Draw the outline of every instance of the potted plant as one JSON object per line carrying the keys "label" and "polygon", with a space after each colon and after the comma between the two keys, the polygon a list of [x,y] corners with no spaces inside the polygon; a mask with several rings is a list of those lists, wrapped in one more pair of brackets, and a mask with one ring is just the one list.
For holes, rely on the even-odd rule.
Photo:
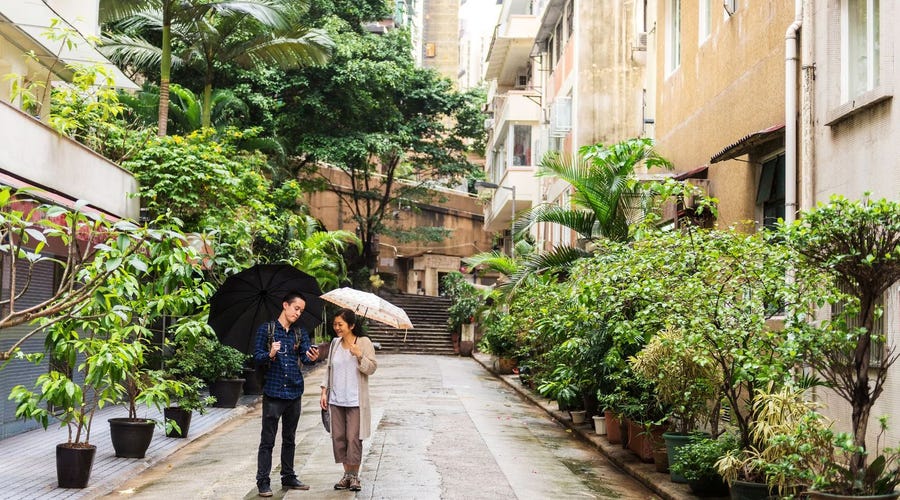
{"label": "potted plant", "polygon": [[776,494],[781,497],[794,494],[801,481],[797,466],[790,463],[807,445],[795,439],[787,439],[786,436],[794,434],[801,426],[808,428],[808,416],[816,407],[815,403],[804,400],[802,387],[783,387],[777,390],[759,390],[753,400],[750,446],[729,450],[716,464],[717,470],[731,486],[732,496],[735,500],[765,499]]}
{"label": "potted plant", "polygon": [[[46,342],[49,351],[56,359],[70,361],[82,356],[84,360],[70,372],[53,369],[37,377],[34,391],[22,385],[14,386],[9,397],[16,403],[16,417],[32,419],[38,422],[46,429],[53,418],[68,429],[68,441],[56,445],[56,467],[59,488],[84,488],[88,485],[96,448],[90,441],[93,417],[97,409],[105,405],[117,403],[118,393],[115,388],[122,374],[131,369],[132,349],[121,336],[113,332],[107,336],[91,330],[86,331],[84,335],[79,334],[71,321],[57,323],[48,330]],[[39,364],[45,357],[44,353],[34,353],[20,356]]]}
{"label": "potted plant", "polygon": [[248,356],[236,349],[222,344],[215,338],[204,337],[199,339],[195,348],[191,353],[182,353],[186,361],[197,367],[197,375],[209,385],[209,394],[217,400],[212,406],[224,408],[235,408],[242,394],[242,387],[245,381],[241,376],[243,372],[244,363]]}
{"label": "potted plant", "polygon": [[492,310],[485,314],[484,334],[480,344],[480,349],[497,357],[498,358],[495,368],[499,374],[510,374],[516,365],[517,336],[514,327],[514,319],[511,315]]}
{"label": "potted plant", "polygon": [[724,496],[728,494],[728,485],[716,469],[716,462],[729,450],[737,447],[737,442],[726,435],[722,439],[702,438],[689,443],[678,449],[671,465],[671,470],[685,478],[692,492],[699,496]]}
{"label": "potted plant", "polygon": [[792,484],[807,487],[805,494],[808,498],[823,500],[830,499],[871,499],[888,500],[900,497],[896,489],[900,481],[900,449],[881,446],[887,426],[887,416],[879,419],[881,430],[876,440],[876,446],[872,449],[874,457],[867,464],[865,468],[858,471],[853,470],[853,457],[861,452],[850,433],[834,432],[830,421],[817,412],[810,412],[789,432],[777,437],[776,443],[787,450],[773,465],[773,469],[789,475]]}
{"label": "potted plant", "polygon": [[[823,377],[835,394],[847,402],[851,418],[852,444],[840,441],[840,450],[850,455],[846,470],[847,477],[855,478],[879,476],[878,485],[895,485],[900,469],[886,468],[878,473],[870,466],[885,467],[891,460],[880,454],[869,453],[866,438],[871,411],[884,390],[889,370],[898,357],[895,349],[885,345],[889,339],[875,327],[878,321],[883,321],[883,308],[880,303],[886,290],[900,279],[900,254],[897,250],[897,242],[900,238],[900,202],[884,200],[872,201],[867,193],[862,201],[852,201],[840,196],[833,196],[829,203],[806,213],[795,223],[783,228],[783,237],[802,258],[799,268],[812,267],[829,280],[820,280],[821,287],[812,291],[817,301],[831,306],[831,318],[827,321],[808,321],[809,309],[803,302],[788,312],[787,325],[795,347],[814,370]],[[833,486],[827,478],[813,486],[824,494],[846,490],[839,484]],[[843,492],[855,494],[872,494],[872,489],[866,486]]]}
{"label": "potted plant", "polygon": [[668,410],[668,419],[675,428],[661,435],[666,443],[669,468],[677,448],[689,443],[701,434],[694,434],[705,424],[709,423],[717,412],[714,402],[718,400],[719,388],[722,384],[722,375],[718,365],[705,358],[697,349],[685,344],[682,330],[670,327],[653,336],[644,348],[628,361],[636,376],[653,384],[653,390],[659,400]]}
{"label": "potted plant", "polygon": [[577,387],[574,382],[574,372],[570,366],[565,364],[559,364],[537,387],[538,393],[548,398],[556,400],[560,411],[570,411],[577,396]]}
{"label": "potted plant", "polygon": [[190,377],[182,381],[185,385],[180,392],[174,391],[169,395],[174,404],[163,409],[166,422],[166,437],[187,438],[193,412],[195,411],[202,415],[206,413],[207,407],[215,403],[215,396],[201,396],[204,386],[203,381],[196,377]]}
{"label": "potted plant", "polygon": [[[186,385],[182,382],[165,378],[163,372],[156,370],[136,369],[127,375],[124,382],[119,388],[119,402],[127,407],[128,413],[127,417],[108,419],[110,426],[110,435],[116,456],[124,458],[143,458],[152,439],[157,420],[138,416],[137,407],[142,405],[162,411],[170,403],[169,394],[183,394]],[[132,342],[131,346],[139,346],[141,342]]]}
{"label": "potted plant", "polygon": [[[475,315],[484,302],[484,298],[481,292],[465,280],[464,276],[458,272],[452,272],[442,278],[442,284],[446,294],[451,300],[451,304],[448,310],[448,327],[451,332],[451,337],[454,345],[454,349],[457,353],[461,353],[461,345],[460,341],[464,328],[474,339],[474,331]],[[464,355],[471,355],[471,349],[467,353],[463,352]]]}

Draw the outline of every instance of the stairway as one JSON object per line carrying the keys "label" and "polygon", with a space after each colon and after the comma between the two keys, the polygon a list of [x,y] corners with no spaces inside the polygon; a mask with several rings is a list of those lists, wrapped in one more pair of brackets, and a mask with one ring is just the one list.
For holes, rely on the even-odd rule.
{"label": "stairway", "polygon": [[410,331],[399,330],[375,321],[367,321],[368,334],[372,341],[381,345],[380,353],[444,354],[449,355],[454,354],[453,346],[447,324],[449,307],[451,303],[450,298],[402,294],[392,294],[383,292],[378,294],[388,301],[401,308],[406,312],[414,326]]}

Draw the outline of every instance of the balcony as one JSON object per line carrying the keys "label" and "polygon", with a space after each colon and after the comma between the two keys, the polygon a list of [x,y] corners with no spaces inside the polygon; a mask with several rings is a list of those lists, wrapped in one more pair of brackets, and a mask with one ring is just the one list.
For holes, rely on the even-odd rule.
{"label": "balcony", "polygon": [[[72,70],[68,65],[75,64],[101,65],[108,71],[114,82],[114,87],[132,90],[136,90],[140,88],[98,51],[85,35],[95,35],[99,30],[93,22],[97,19],[96,11],[91,16],[91,9],[84,13],[85,6],[78,2],[71,0],[57,2],[57,12],[41,0],[20,0],[13,6],[11,1],[0,7],[0,39],[0,46],[7,42],[16,49],[9,53],[29,53],[48,69],[64,80],[71,80]],[[61,29],[71,29],[71,33],[64,39],[52,39],[47,36],[55,19],[59,21],[61,13],[70,14],[81,11],[77,21],[60,20],[56,35],[61,35]],[[95,11],[97,6],[96,1],[93,6]]]}
{"label": "balcony", "polygon": [[515,86],[517,77],[522,68],[527,66],[529,56],[531,52],[540,23],[536,16],[524,14],[514,14],[506,16],[501,16],[501,21],[495,29],[488,54],[485,72],[485,80],[496,80],[503,86]]}
{"label": "balcony", "polygon": [[510,123],[530,123],[536,125],[541,121],[541,111],[539,97],[535,92],[526,90],[511,90],[504,94],[494,97],[491,102],[491,110],[493,114],[492,129],[488,142],[488,147],[492,149],[503,143]]}
{"label": "balcony", "polygon": [[132,174],[78,143],[60,135],[35,118],[5,103],[0,103],[0,129],[5,130],[0,136],[0,183],[18,187],[30,185],[43,189],[55,194],[51,199],[72,207],[75,200],[85,200],[93,207],[116,217],[138,218],[139,200],[128,195],[138,192],[138,184]]}
{"label": "balcony", "polygon": [[[484,227],[487,232],[500,232],[511,228],[513,212],[518,213],[530,209],[537,198],[539,187],[538,181],[534,176],[533,167],[513,167],[505,173],[499,189],[493,190],[490,202],[485,205],[485,218]],[[513,205],[513,190],[505,188],[515,186],[515,205]]]}

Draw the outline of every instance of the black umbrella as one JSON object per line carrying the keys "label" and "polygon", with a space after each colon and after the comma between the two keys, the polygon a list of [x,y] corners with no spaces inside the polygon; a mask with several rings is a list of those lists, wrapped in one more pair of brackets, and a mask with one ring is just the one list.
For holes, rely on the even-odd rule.
{"label": "black umbrella", "polygon": [[323,321],[324,301],[319,298],[321,291],[315,278],[287,264],[259,264],[229,277],[210,299],[209,325],[213,328],[222,343],[251,354],[256,331],[261,324],[277,319],[282,310],[282,303],[285,296],[292,292],[299,293],[306,302],[306,307],[298,321],[309,332]]}

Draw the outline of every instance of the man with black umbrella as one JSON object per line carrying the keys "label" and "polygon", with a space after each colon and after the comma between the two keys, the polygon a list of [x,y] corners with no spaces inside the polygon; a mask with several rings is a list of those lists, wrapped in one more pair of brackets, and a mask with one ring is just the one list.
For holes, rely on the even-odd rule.
{"label": "man with black umbrella", "polygon": [[254,359],[258,366],[268,366],[263,383],[263,404],[261,437],[258,453],[258,467],[256,479],[260,497],[269,497],[273,495],[270,483],[273,450],[279,420],[282,420],[281,481],[283,488],[289,489],[308,490],[309,486],[299,480],[294,470],[295,436],[301,411],[301,397],[304,391],[304,382],[298,361],[304,364],[313,364],[319,357],[318,349],[312,346],[307,332],[298,321],[306,306],[306,301],[297,293],[288,293],[283,299],[282,310],[277,320],[260,325],[257,331],[254,353]]}

